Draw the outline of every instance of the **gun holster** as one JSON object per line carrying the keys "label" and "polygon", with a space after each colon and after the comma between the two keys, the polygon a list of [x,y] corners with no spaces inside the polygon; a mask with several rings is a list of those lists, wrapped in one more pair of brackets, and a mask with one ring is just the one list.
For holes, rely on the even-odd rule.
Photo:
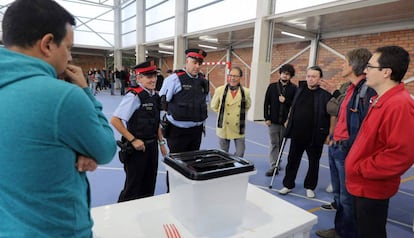
{"label": "gun holster", "polygon": [[120,146],[120,150],[118,153],[119,159],[121,163],[125,163],[127,160],[131,155],[134,149],[132,145],[129,141],[123,140],[117,140],[116,142],[118,146],[119,148]]}
{"label": "gun holster", "polygon": [[166,113],[161,120],[160,124],[161,124],[162,133],[164,138],[168,138],[170,134],[171,128],[171,123],[167,120],[166,115]]}

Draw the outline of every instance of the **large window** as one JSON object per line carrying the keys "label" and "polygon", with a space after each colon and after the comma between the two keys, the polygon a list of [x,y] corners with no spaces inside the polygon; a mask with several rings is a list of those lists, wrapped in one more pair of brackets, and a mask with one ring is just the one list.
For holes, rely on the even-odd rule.
{"label": "large window", "polygon": [[[212,2],[212,4],[201,8],[194,8],[197,10],[189,10],[188,19],[188,32],[194,32],[230,24],[248,20],[256,18],[256,8],[257,2],[250,0],[224,0],[222,1],[202,1],[205,2]],[[194,5],[194,7],[198,5]]]}

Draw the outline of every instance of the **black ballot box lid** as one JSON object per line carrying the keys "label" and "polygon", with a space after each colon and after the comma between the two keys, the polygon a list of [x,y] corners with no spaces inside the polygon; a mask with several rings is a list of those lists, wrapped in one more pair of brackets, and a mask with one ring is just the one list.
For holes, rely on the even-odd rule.
{"label": "black ballot box lid", "polygon": [[165,157],[163,162],[170,167],[189,179],[194,180],[205,180],[217,178],[232,175],[253,171],[255,170],[253,163],[239,157],[220,150],[197,150],[199,151],[194,151],[178,153],[172,153]]}

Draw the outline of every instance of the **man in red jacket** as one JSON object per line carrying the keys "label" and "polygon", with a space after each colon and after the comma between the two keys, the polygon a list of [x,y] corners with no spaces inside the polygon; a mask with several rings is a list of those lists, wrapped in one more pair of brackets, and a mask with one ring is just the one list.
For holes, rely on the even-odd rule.
{"label": "man in red jacket", "polygon": [[412,138],[414,138],[414,101],[401,82],[407,70],[410,60],[409,53],[401,47],[395,46],[386,46],[377,49],[367,64],[365,71],[367,78],[367,85],[375,90],[378,96],[372,98],[372,104],[362,125],[358,135],[345,161],[346,185],[349,192],[353,197],[358,236],[365,238],[385,238],[389,199],[399,190],[400,178],[414,163],[414,151],[412,147]]}

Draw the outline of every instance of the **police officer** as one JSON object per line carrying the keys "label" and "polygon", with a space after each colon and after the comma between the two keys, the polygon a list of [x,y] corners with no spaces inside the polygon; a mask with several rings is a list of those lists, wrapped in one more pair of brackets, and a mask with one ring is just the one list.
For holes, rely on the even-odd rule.
{"label": "police officer", "polygon": [[168,123],[166,134],[169,149],[171,153],[183,152],[197,150],[200,148],[201,140],[203,129],[203,124],[207,116],[207,104],[209,100],[209,86],[208,82],[200,72],[200,68],[207,53],[200,49],[188,49],[185,51],[186,57],[186,61],[185,68],[177,71],[165,79],[159,93],[164,108],[167,112],[166,118]]}
{"label": "police officer", "polygon": [[126,94],[115,111],[111,120],[111,124],[115,127],[122,136],[122,142],[130,147],[129,153],[123,161],[126,175],[126,179],[124,187],[119,197],[118,202],[126,201],[150,196],[154,195],[158,165],[158,146],[160,146],[162,155],[165,156],[167,151],[160,127],[160,118],[159,109],[160,101],[159,97],[155,92],[156,75],[157,75],[156,67],[153,61],[148,61],[134,66],[138,86],[129,88]]}

